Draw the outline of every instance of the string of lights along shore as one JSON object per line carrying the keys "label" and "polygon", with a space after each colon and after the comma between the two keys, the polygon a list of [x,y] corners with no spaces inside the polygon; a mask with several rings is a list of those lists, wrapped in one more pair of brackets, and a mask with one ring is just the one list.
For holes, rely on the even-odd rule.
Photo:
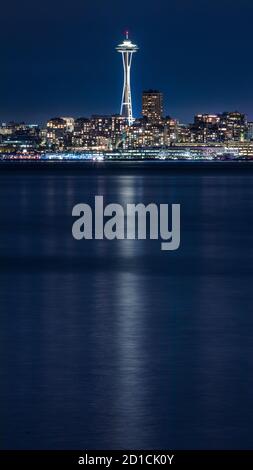
{"label": "string of lights along shore", "polygon": [[131,68],[133,53],[137,52],[138,46],[132,43],[129,39],[129,34],[126,30],[126,36],[124,41],[116,47],[116,50],[121,53],[122,57],[124,73],[124,80],[122,97],[121,108],[120,114],[126,118],[129,125],[132,125],[133,121],[132,105],[131,90]]}

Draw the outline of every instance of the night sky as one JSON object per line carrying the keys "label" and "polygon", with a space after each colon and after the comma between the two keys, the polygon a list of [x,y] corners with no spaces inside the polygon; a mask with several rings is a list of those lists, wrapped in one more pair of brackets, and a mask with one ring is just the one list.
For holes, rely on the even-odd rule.
{"label": "night sky", "polygon": [[41,123],[51,117],[59,115],[76,117],[94,114],[109,114],[119,112],[122,84],[122,66],[120,54],[115,51],[115,46],[122,40],[123,32],[128,29],[132,40],[141,48],[134,56],[132,70],[132,89],[134,114],[136,118],[141,110],[141,94],[143,89],[154,88],[164,91],[165,113],[186,123],[192,121],[193,114],[200,112],[217,112],[236,110],[248,113],[249,118],[253,119],[253,59],[252,55],[253,35],[253,0],[192,0],[156,0],[129,0],[125,2],[110,0],[46,0],[40,1],[26,0],[1,3],[1,23],[0,34],[1,42],[0,121],[12,120]]}

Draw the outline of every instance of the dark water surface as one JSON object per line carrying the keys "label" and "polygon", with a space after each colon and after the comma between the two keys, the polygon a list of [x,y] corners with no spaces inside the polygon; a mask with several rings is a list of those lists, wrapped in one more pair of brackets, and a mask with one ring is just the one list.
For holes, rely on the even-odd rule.
{"label": "dark water surface", "polygon": [[[70,166],[64,169],[53,165],[35,169],[24,167],[0,169],[0,367],[0,448],[29,449],[96,449],[139,448],[210,449],[253,448],[253,211],[253,170],[193,168],[175,171],[167,167],[126,164],[111,166]],[[161,252],[159,241],[75,241],[72,237],[72,206],[80,202],[93,203],[94,195],[103,195],[106,203],[181,203],[182,238],[180,250],[174,252]]]}

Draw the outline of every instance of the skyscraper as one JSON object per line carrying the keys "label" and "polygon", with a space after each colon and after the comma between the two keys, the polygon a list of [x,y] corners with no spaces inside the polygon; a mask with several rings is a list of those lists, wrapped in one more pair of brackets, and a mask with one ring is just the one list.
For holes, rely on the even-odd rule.
{"label": "skyscraper", "polygon": [[124,41],[116,47],[116,50],[122,54],[123,65],[124,73],[124,80],[122,98],[120,114],[127,119],[129,125],[133,124],[132,101],[131,97],[130,74],[132,61],[132,57],[133,53],[137,51],[138,47],[129,40],[128,36],[128,32],[126,32],[126,37]]}
{"label": "skyscraper", "polygon": [[163,115],[163,94],[160,92],[156,90],[148,90],[143,92],[142,103],[142,113],[143,117],[147,118],[150,122],[159,122],[161,119]]}

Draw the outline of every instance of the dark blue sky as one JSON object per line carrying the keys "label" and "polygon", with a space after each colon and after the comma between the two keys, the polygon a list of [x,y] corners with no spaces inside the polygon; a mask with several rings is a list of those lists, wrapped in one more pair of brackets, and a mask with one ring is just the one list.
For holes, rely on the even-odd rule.
{"label": "dark blue sky", "polygon": [[93,113],[119,113],[122,82],[122,69],[121,58],[114,48],[121,41],[124,30],[129,29],[131,38],[139,45],[140,50],[134,57],[132,70],[133,104],[135,116],[141,111],[141,91],[147,88],[157,88],[164,92],[166,113],[178,118],[184,122],[191,121],[195,112],[217,112],[236,109],[246,113],[253,119],[253,71],[252,46],[253,0],[191,0],[156,0],[130,0],[123,2],[112,0],[47,0],[37,2],[33,0],[15,1],[1,4],[1,26],[0,30],[1,54],[0,121],[17,120],[40,122],[57,115],[88,116]]}

